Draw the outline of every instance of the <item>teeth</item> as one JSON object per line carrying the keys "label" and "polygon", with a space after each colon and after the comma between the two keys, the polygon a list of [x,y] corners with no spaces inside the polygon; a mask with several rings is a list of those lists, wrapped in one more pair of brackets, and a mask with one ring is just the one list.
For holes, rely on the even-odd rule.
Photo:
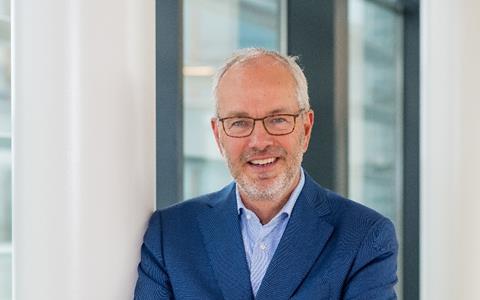
{"label": "teeth", "polygon": [[250,163],[257,165],[264,165],[274,162],[276,158],[267,158],[269,159],[255,160],[250,161]]}

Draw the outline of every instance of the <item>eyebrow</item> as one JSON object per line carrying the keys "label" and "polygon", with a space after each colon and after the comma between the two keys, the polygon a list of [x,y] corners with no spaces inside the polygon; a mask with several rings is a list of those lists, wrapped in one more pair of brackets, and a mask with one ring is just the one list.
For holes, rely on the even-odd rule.
{"label": "eyebrow", "polygon": [[[251,117],[247,112],[243,111],[231,111],[227,113],[226,116],[231,117]],[[264,116],[279,114],[292,113],[286,108],[279,108],[266,112],[268,113]]]}

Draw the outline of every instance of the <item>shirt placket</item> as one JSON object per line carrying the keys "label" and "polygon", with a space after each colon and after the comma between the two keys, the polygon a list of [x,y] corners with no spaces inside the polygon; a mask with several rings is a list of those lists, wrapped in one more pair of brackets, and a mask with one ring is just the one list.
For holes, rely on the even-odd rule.
{"label": "shirt placket", "polygon": [[268,237],[274,229],[278,222],[278,220],[274,220],[274,222],[264,226],[262,226],[258,219],[254,219],[256,220],[251,220],[252,236],[254,242],[251,247],[252,251],[251,265],[250,267],[252,288],[255,296],[261,284],[261,282],[266,272],[270,258],[272,245],[270,240]]}

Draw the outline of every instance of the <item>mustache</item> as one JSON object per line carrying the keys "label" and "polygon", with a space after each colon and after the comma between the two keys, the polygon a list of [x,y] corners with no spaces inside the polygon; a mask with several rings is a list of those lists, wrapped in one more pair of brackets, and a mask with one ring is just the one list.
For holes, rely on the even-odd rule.
{"label": "mustache", "polygon": [[267,146],[267,147],[263,149],[253,148],[249,149],[242,154],[241,157],[242,161],[246,162],[251,160],[255,157],[260,156],[268,156],[283,157],[287,155],[287,151],[283,148],[278,146]]}

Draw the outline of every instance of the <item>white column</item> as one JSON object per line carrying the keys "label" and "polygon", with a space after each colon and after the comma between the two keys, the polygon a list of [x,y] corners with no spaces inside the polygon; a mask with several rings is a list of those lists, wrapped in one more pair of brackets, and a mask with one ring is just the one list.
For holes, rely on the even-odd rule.
{"label": "white column", "polygon": [[480,299],[479,281],[480,257],[480,74],[480,2],[472,0],[426,0],[421,2],[421,175],[421,299]]}
{"label": "white column", "polygon": [[134,285],[141,241],[149,215],[154,207],[154,124],[154,0],[16,0],[12,2],[13,34],[13,82],[14,104],[13,114],[14,192],[14,296],[16,300],[115,299],[131,299]]}

